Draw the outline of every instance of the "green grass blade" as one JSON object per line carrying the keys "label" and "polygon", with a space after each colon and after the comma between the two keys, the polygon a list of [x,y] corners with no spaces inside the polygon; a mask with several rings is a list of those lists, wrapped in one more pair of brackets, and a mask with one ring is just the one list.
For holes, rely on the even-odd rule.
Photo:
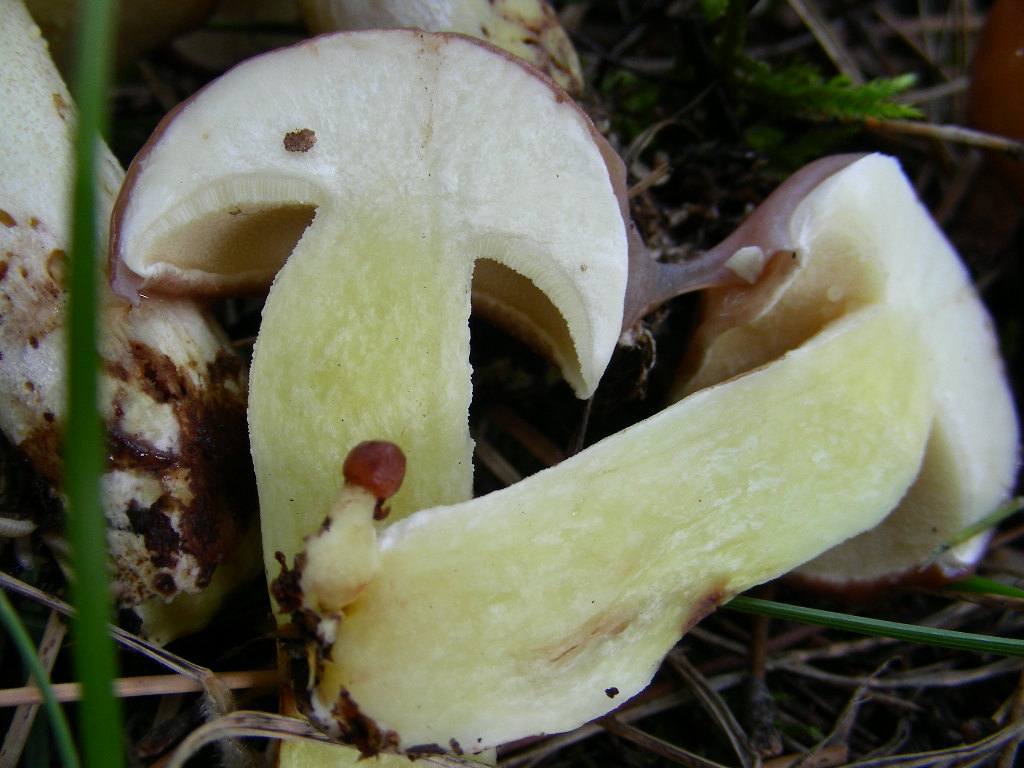
{"label": "green grass blade", "polygon": [[39,660],[32,640],[4,592],[0,589],[0,620],[6,629],[22,659],[24,665],[34,679],[41,691],[43,702],[53,729],[56,745],[63,764],[68,768],[79,768],[80,764],[69,725],[50,685],[49,676]]}
{"label": "green grass blade", "polygon": [[81,4],[73,95],[80,111],[76,137],[76,175],[73,191],[73,225],[71,243],[71,279],[69,303],[69,414],[64,456],[65,486],[69,503],[68,530],[75,576],[71,594],[78,613],[73,626],[76,674],[83,687],[79,734],[84,764],[93,768],[117,768],[123,764],[121,712],[110,683],[116,676],[116,654],[106,628],[112,612],[108,579],[104,516],[100,502],[100,476],[103,469],[103,431],[97,407],[98,391],[97,309],[99,294],[99,238],[94,179],[99,138],[106,124],[106,93],[110,78],[114,3],[107,0],[92,0]]}
{"label": "green grass blade", "polygon": [[1024,506],[1024,497],[1014,497],[989,514],[963,529],[957,533],[937,548],[923,565],[922,570],[934,564],[948,550],[972,538],[978,534],[993,528],[1007,518],[1021,511]]}
{"label": "green grass blade", "polygon": [[1024,656],[1024,640],[1013,639],[919,626],[856,616],[835,612],[808,608],[743,596],[738,596],[724,606],[742,612],[761,615],[873,636],[897,639],[922,644],[968,651],[1018,657]]}
{"label": "green grass blade", "polygon": [[1024,599],[1024,590],[1010,585],[981,577],[972,577],[955,581],[945,585],[945,590],[975,594],[992,595],[1020,599]]}

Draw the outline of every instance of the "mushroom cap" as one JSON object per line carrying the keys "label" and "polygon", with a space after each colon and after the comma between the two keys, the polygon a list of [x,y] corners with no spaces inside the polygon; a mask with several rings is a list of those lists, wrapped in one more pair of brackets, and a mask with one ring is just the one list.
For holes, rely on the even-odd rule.
{"label": "mushroom cap", "polygon": [[507,52],[466,37],[403,29],[331,34],[248,60],[206,87],[169,116],[131,166],[113,218],[112,265],[114,287],[125,293],[225,292],[272,283],[253,355],[249,402],[250,438],[259,487],[266,568],[273,574],[276,551],[291,556],[318,525],[341,487],[340,468],[350,448],[368,438],[393,441],[408,456],[410,472],[390,505],[392,521],[426,506],[459,501],[472,494],[472,452],[467,413],[472,395],[468,320],[472,304],[550,355],[581,398],[592,393],[614,349],[622,320],[628,256],[623,167],[587,117],[555,83]]}
{"label": "mushroom cap", "polygon": [[611,354],[621,321],[626,277],[623,168],[584,112],[551,80],[499,48],[459,35],[389,30],[328,34],[246,61],[170,112],[131,165],[113,216],[110,272],[113,290],[131,300],[145,294],[218,296],[262,289],[268,285],[316,215],[348,216],[389,210],[400,221],[406,208],[424,208],[453,254],[482,261],[473,285],[478,307],[552,356],[581,398],[591,394]]}

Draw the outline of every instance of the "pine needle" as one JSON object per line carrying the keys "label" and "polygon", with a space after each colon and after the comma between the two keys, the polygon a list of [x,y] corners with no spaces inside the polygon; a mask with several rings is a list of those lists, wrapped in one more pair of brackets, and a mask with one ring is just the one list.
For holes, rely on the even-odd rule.
{"label": "pine needle", "polygon": [[861,634],[903,640],[919,644],[1007,656],[1024,657],[1024,640],[985,635],[913,625],[791,605],[739,595],[724,606],[737,611],[804,623]]}

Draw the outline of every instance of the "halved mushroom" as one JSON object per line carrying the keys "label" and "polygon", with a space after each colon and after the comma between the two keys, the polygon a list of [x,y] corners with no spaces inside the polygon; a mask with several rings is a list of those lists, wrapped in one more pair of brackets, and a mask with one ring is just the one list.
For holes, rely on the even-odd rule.
{"label": "halved mushroom", "polygon": [[[314,616],[308,636],[311,689],[298,692],[312,721],[329,733],[354,742],[366,753],[394,748],[414,754],[439,749],[473,752],[533,734],[566,731],[604,713],[645,688],[665,654],[689,627],[735,593],[781,574],[881,520],[899,500],[918,470],[932,408],[915,328],[897,309],[875,305],[852,311],[770,365],[693,395],[659,414],[509,488],[461,504],[421,511],[382,531],[378,564],[372,578],[330,585],[317,581],[317,591],[359,593],[351,604],[318,614],[319,594],[299,595],[304,617]],[[349,557],[345,544],[328,549],[308,547],[297,562],[297,571]]]}
{"label": "halved mushroom", "polygon": [[[719,325],[697,354],[699,376],[713,370],[715,378],[659,414],[505,490],[463,503],[418,512],[380,533],[379,559],[353,579],[302,581],[303,571],[346,558],[347,543],[314,535],[283,578],[311,591],[293,590],[289,607],[304,630],[313,674],[303,705],[318,726],[364,750],[473,751],[535,733],[569,729],[605,712],[646,685],[664,654],[695,621],[740,590],[787,572],[885,519],[918,477],[934,476],[937,424],[948,418],[950,393],[962,393],[960,357],[982,366],[981,397],[996,404],[957,407],[961,448],[978,448],[994,417],[1005,419],[984,458],[1007,468],[1014,464],[1015,419],[990,346],[976,349],[983,317],[960,266],[891,159],[847,157],[823,160],[796,177],[758,214],[750,228],[726,240],[721,249],[750,259],[759,247],[768,266],[760,283],[722,292],[705,329]],[[316,608],[334,590],[356,596],[349,605]],[[1005,492],[1005,475],[989,476],[995,495]],[[879,221],[880,194],[890,215]]]}
{"label": "halved mushroom", "polygon": [[[364,750],[476,752],[531,733],[568,730],[645,687],[663,655],[687,628],[731,594],[787,571],[883,520],[918,475],[940,399],[933,387],[935,340],[925,323],[942,309],[946,293],[917,289],[952,252],[931,253],[927,236],[910,249],[902,225],[923,233],[920,218],[892,218],[891,226],[863,233],[855,204],[877,190],[845,170],[806,185],[807,199],[779,229],[780,243],[729,241],[717,255],[735,273],[765,274],[750,294],[773,297],[750,310],[780,330],[768,356],[552,469],[487,497],[440,506],[469,496],[467,320],[471,275],[481,304],[548,349],[579,394],[591,392],[620,329],[629,237],[616,191],[619,170],[587,120],[556,88],[493,49],[459,37],[402,31],[333,35],[247,62],[181,107],[134,166],[115,219],[123,289],[140,279],[145,289],[225,288],[252,262],[267,276],[287,257],[270,292],[254,355],[250,415],[268,555],[290,563],[274,591],[305,633],[294,657],[310,666],[296,682],[298,698],[317,725]],[[378,535],[370,525],[378,497],[344,486],[339,471],[348,450],[365,437],[391,440],[409,456],[409,477],[394,498],[395,522]],[[819,206],[813,201],[837,188],[848,207]],[[237,253],[226,236],[240,234],[251,251]]]}
{"label": "halved mushroom", "polygon": [[394,516],[471,496],[472,449],[467,417],[471,394],[468,323],[471,287],[475,306],[549,354],[580,397],[591,394],[614,348],[620,329],[627,272],[628,231],[622,214],[622,165],[581,110],[555,85],[501,50],[463,36],[394,30],[325,36],[248,61],[206,88],[172,113],[131,167],[114,216],[114,284],[122,291],[222,291],[266,282],[287,258],[268,297],[251,370],[250,427],[259,485],[267,566],[276,573],[275,553],[301,550],[303,536],[314,531],[340,488],[338,470],[348,450],[368,435],[397,442],[410,459],[410,475],[392,504]]}
{"label": "halved mushroom", "polygon": [[769,255],[790,252],[798,257],[773,269],[756,285],[713,289],[706,292],[704,318],[675,396],[680,398],[769,361],[814,333],[821,324],[848,311],[850,304],[877,300],[886,286],[865,286],[866,295],[853,291],[834,261],[822,257],[823,248],[851,253],[875,251],[895,280],[907,287],[894,301],[919,324],[936,409],[927,452],[918,479],[884,523],[807,564],[797,572],[806,580],[841,591],[861,592],[896,581],[952,578],[971,568],[984,550],[984,536],[948,551],[936,567],[923,574],[918,569],[939,545],[998,506],[1012,490],[1018,464],[1018,425],[1012,398],[989,317],[960,260],[915,195],[894,159],[877,156],[837,156],[813,163],[783,185],[726,243],[728,248],[755,247]]}

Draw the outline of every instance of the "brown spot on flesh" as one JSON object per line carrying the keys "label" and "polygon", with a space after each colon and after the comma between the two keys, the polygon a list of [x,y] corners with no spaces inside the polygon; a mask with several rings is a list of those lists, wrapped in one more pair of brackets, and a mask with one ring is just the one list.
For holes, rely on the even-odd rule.
{"label": "brown spot on flesh", "polygon": [[6,211],[0,208],[0,224],[9,228],[14,228],[17,224],[16,220]]}
{"label": "brown spot on flesh", "polygon": [[284,149],[289,152],[306,152],[312,148],[316,142],[316,136],[314,131],[305,127],[304,129],[286,133],[283,140]]}
{"label": "brown spot on flesh", "polygon": [[29,434],[17,447],[36,471],[50,483],[55,485],[60,481],[61,473],[58,457],[60,448],[60,434],[57,426],[54,421],[44,419],[44,423],[35,427]]}
{"label": "brown spot on flesh", "polygon": [[355,746],[363,757],[372,757],[385,752],[398,752],[399,736],[393,731],[380,728],[373,719],[363,714],[347,690],[342,689],[332,711],[335,722],[336,730],[331,735],[348,744]]}
{"label": "brown spot on flesh", "polygon": [[49,254],[46,261],[46,272],[49,277],[57,288],[62,291],[66,289],[67,263],[67,255],[65,251],[61,249],[54,249]]}
{"label": "brown spot on flesh", "polygon": [[575,643],[569,647],[564,650],[560,653],[549,660],[550,662],[554,663],[559,661],[575,650],[580,646],[580,643]]}
{"label": "brown spot on flesh", "polygon": [[632,622],[633,616],[623,617],[621,613],[610,609],[593,617],[586,622],[569,638],[556,645],[560,650],[552,655],[548,654],[548,662],[556,663],[582,648],[604,639],[618,635],[625,631]]}
{"label": "brown spot on flesh", "polygon": [[173,360],[165,354],[139,342],[130,342],[131,358],[137,367],[136,372],[139,380],[143,383],[142,390],[158,403],[165,403],[182,399],[191,388]]}
{"label": "brown spot on flesh", "polygon": [[174,578],[170,573],[164,572],[158,572],[153,579],[153,587],[159,592],[165,595],[173,595],[177,590],[177,586]]}
{"label": "brown spot on flesh", "polygon": [[447,751],[439,745],[435,743],[433,744],[420,744],[411,746],[405,751],[410,759],[415,759],[448,754]]}
{"label": "brown spot on flesh", "polygon": [[126,382],[130,380],[130,373],[123,363],[119,360],[108,361],[104,361],[104,366],[107,373],[111,378]]}
{"label": "brown spot on flesh", "polygon": [[726,598],[726,594],[723,586],[719,585],[707,592],[704,597],[697,601],[692,612],[684,621],[681,630],[681,634],[685,634],[704,618],[713,612]]}
{"label": "brown spot on flesh", "polygon": [[67,121],[72,109],[69,103],[58,93],[53,93],[52,96],[55,107],[58,115],[62,120]]}
{"label": "brown spot on flesh", "polygon": [[[159,568],[172,568],[177,563],[181,547],[181,539],[163,508],[166,503],[161,499],[150,507],[142,508],[133,503],[125,512],[133,530],[144,537],[151,564]],[[173,589],[157,589],[164,594],[168,594]]]}

